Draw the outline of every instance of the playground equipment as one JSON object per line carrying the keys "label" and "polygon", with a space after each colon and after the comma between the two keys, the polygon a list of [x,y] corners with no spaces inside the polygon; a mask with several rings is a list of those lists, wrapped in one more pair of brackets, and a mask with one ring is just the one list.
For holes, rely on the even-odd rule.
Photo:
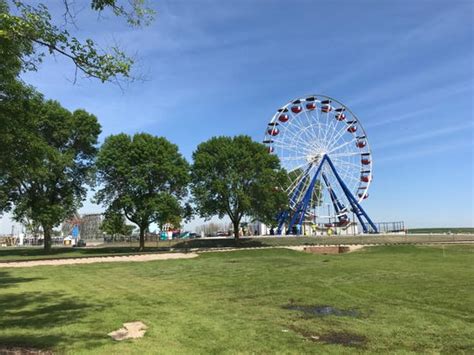
{"label": "playground equipment", "polygon": [[368,139],[360,121],[350,109],[339,101],[324,95],[312,95],[292,100],[277,110],[266,127],[265,136],[263,143],[267,145],[269,153],[277,155],[288,174],[288,183],[283,187],[287,193],[289,200],[289,208],[277,214],[277,234],[304,234],[305,229],[324,228],[327,234],[343,230],[348,234],[350,227],[355,234],[356,217],[364,233],[377,233],[378,229],[362,207],[361,202],[369,197],[368,190],[373,177],[373,161]]}
{"label": "playground equipment", "polygon": [[81,233],[83,221],[79,214],[75,214],[70,218],[63,222],[62,229],[64,236],[64,245],[77,245],[78,241],[81,237]]}

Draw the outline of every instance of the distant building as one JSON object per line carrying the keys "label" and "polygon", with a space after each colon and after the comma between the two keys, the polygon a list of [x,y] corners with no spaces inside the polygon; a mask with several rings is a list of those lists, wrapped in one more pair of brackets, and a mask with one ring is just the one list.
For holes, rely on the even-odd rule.
{"label": "distant building", "polygon": [[103,214],[85,214],[81,216],[77,214],[72,218],[63,222],[61,229],[63,238],[69,235],[74,236],[76,230],[78,229],[79,233],[79,238],[85,240],[90,240],[99,239],[103,238],[103,232],[99,229],[102,223],[104,218]]}
{"label": "distant building", "polygon": [[248,229],[247,234],[252,235],[269,235],[270,233],[270,228],[265,224],[261,222],[257,221],[256,221],[248,224]]}

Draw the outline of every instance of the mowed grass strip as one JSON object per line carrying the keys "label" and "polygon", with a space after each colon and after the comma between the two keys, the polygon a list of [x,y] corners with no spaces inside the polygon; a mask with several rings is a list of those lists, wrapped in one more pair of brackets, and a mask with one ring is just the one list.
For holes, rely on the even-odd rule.
{"label": "mowed grass strip", "polygon": [[269,247],[297,246],[306,245],[325,245],[344,244],[365,245],[406,244],[474,242],[474,234],[460,235],[370,235],[348,236],[314,236],[308,237],[296,236],[274,237],[247,237],[236,240],[232,238],[204,238],[188,240],[152,241],[147,242],[145,251],[139,251],[138,242],[105,244],[100,246],[89,248],[55,247],[49,252],[45,252],[42,247],[16,247],[0,248],[0,262],[64,258],[74,258],[104,256],[131,255],[147,253],[154,253],[174,251],[182,252],[191,249],[238,248]]}
{"label": "mowed grass strip", "polygon": [[[0,270],[0,349],[15,346],[76,353],[263,353],[284,352],[288,353],[417,352],[472,353],[474,349],[474,285],[474,246],[457,246],[432,247],[410,246],[370,247],[354,253],[338,255],[315,255],[280,249],[254,250],[202,254],[197,259],[131,263],[76,265]],[[144,338],[116,343],[106,335],[127,321],[143,321],[149,328]],[[330,306],[342,310],[356,310],[358,316],[320,316],[283,308],[289,304],[305,306]]]}

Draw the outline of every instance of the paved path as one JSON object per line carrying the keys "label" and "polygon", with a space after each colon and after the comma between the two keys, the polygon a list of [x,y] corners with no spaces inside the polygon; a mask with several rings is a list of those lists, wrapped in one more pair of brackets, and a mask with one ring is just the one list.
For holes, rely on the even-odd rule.
{"label": "paved path", "polygon": [[0,268],[12,268],[42,266],[53,266],[62,265],[83,264],[100,263],[115,262],[138,262],[159,260],[180,259],[185,259],[194,258],[199,255],[195,253],[163,253],[159,254],[143,254],[139,255],[117,256],[92,257],[74,258],[66,258],[50,260],[38,260],[7,262],[0,263]]}

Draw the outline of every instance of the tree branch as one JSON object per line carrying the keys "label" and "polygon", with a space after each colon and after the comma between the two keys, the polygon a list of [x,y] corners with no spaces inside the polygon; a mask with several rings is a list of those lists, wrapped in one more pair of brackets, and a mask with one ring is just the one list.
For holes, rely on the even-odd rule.
{"label": "tree branch", "polygon": [[[71,59],[77,68],[83,72],[90,77],[92,77],[97,79],[104,80],[101,77],[89,71],[80,63],[76,57],[69,53],[56,47],[51,44],[45,42],[38,39],[33,38],[29,37],[28,39],[37,44],[48,47],[50,51],[55,51]],[[87,65],[92,67],[100,71],[100,67],[92,65],[93,64],[88,63]]]}

